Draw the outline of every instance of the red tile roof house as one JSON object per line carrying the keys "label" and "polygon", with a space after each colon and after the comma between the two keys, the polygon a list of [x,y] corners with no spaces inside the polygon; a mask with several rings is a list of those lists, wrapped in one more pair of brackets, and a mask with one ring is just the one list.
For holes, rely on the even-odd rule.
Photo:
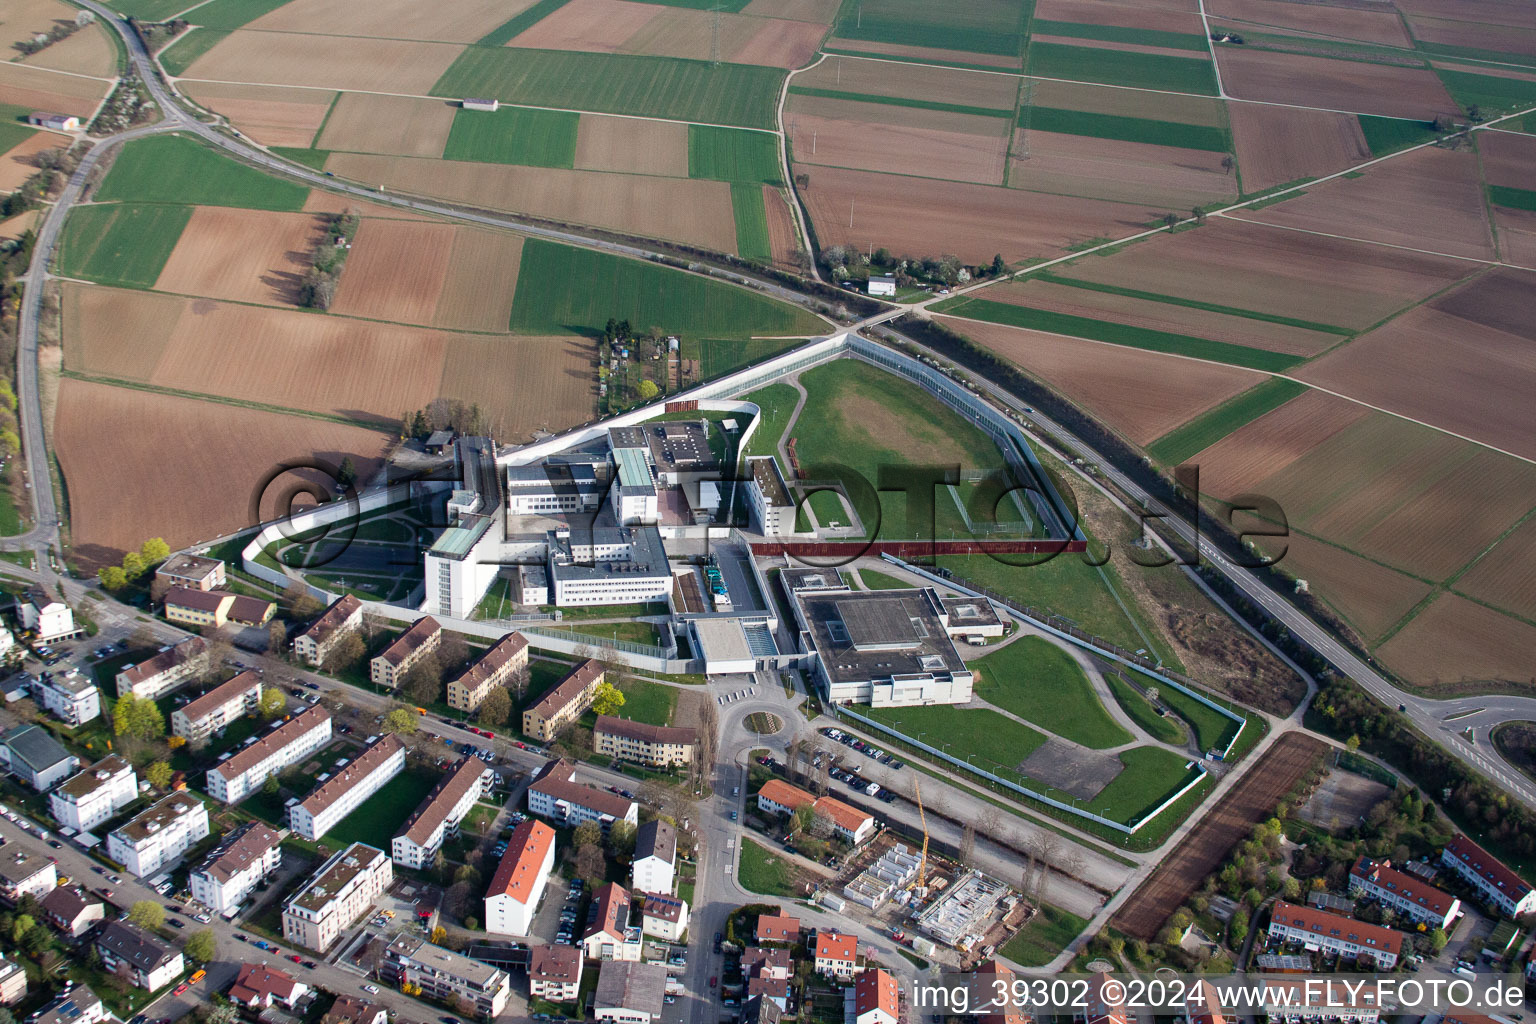
{"label": "red tile roof house", "polygon": [[755,938],[760,943],[766,942],[792,944],[799,941],[801,928],[799,919],[791,915],[779,914],[763,914],[758,917]]}
{"label": "red tile roof house", "polygon": [[1349,888],[1351,895],[1363,895],[1386,905],[1415,922],[1422,922],[1431,927],[1448,928],[1460,909],[1460,900],[1412,875],[1394,868],[1390,860],[1376,861],[1362,855],[1351,869]]}
{"label": "red tile roof house", "polygon": [[829,931],[817,931],[814,949],[814,969],[816,973],[841,978],[850,978],[859,973],[857,936]]}
{"label": "red tile roof house", "polygon": [[293,1009],[310,992],[309,987],[283,972],[270,969],[264,965],[243,964],[228,994],[231,1000],[249,1008],[267,1008],[277,1004]]}
{"label": "red tile roof house", "polygon": [[1277,901],[1273,908],[1268,933],[1270,940],[1298,944],[1309,950],[1326,952],[1348,959],[1364,958],[1389,971],[1401,956],[1408,935],[1389,928],[1358,921],[1328,912]]}
{"label": "red tile roof house", "polygon": [[899,991],[895,978],[885,970],[875,969],[860,974],[854,988],[855,1024],[897,1024],[899,1017]]}

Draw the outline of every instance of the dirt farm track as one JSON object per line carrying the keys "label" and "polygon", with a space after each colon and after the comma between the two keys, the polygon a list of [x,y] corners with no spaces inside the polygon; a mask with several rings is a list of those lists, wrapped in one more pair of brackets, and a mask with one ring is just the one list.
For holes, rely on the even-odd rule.
{"label": "dirt farm track", "polygon": [[1327,749],[1323,742],[1306,734],[1292,732],[1280,737],[1264,755],[1173,850],[1116,913],[1110,924],[1130,937],[1153,940],[1167,918],[1221,862],[1231,848],[1272,811],[1279,799],[1291,789]]}

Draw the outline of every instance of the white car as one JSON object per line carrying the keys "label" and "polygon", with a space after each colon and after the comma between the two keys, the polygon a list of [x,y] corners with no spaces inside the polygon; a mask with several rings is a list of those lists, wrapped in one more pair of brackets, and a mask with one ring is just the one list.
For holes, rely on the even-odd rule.
{"label": "white car", "polygon": [[376,985],[370,984],[366,984],[361,987],[363,991],[369,994],[378,994],[379,989]]}

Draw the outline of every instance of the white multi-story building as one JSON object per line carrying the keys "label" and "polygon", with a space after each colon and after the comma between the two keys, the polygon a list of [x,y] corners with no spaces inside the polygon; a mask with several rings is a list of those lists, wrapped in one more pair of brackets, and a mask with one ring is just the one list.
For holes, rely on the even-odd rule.
{"label": "white multi-story building", "polygon": [[340,640],[360,626],[362,618],[362,602],[355,596],[348,594],[337,600],[308,627],[293,640],[293,650],[295,658],[313,666],[321,665]]}
{"label": "white multi-story building", "polygon": [[689,919],[689,908],[687,902],[676,896],[655,892],[642,894],[642,928],[645,933],[670,942],[681,941],[687,931]]}
{"label": "white multi-story building", "polygon": [[[1364,985],[1355,990],[1353,986],[1330,980],[1265,977],[1261,993],[1265,1000],[1261,1014],[1254,1015],[1274,1024],[1374,1024],[1381,1018],[1374,985]],[[1466,1024],[1497,1024],[1498,1018],[1478,1016]],[[1443,1024],[1457,1024],[1455,1014],[1444,1017]]]}
{"label": "white multi-story building", "polygon": [[1441,863],[1474,888],[1486,902],[1504,916],[1512,918],[1536,911],[1536,891],[1513,871],[1463,834],[1458,833],[1442,850]]}
{"label": "white multi-story building", "polygon": [[74,670],[65,673],[50,675],[31,684],[31,690],[43,707],[71,727],[96,719],[100,714],[100,694],[98,689],[84,674]]}
{"label": "white multi-story building", "polygon": [[581,950],[574,946],[562,944],[534,945],[529,948],[529,979],[531,996],[553,1002],[574,1002],[578,996],[584,960]]}
{"label": "white multi-story building", "polygon": [[177,792],[167,797],[107,836],[107,852],[109,857],[123,864],[126,870],[135,876],[144,877],[154,874],[178,861],[187,849],[210,834],[209,823],[206,807],[201,800],[187,792]]}
{"label": "white multi-story building", "polygon": [[561,607],[625,604],[665,600],[671,589],[672,575],[660,534],[655,526],[619,526],[572,530],[567,526],[546,534],[549,553],[549,577],[555,605]]}
{"label": "white multi-story building", "polygon": [[63,747],[50,732],[35,724],[27,724],[13,727],[0,735],[0,762],[18,778],[39,792],[48,792],[75,773],[79,767],[79,758]]}
{"label": "white multi-story building", "polygon": [[40,899],[57,886],[57,874],[54,863],[41,852],[19,841],[6,843],[0,851],[0,898],[14,906],[25,894]]}
{"label": "white multi-story building", "polygon": [[29,1018],[29,1024],[96,1024],[101,1021],[114,1019],[102,1002],[88,987],[78,985],[68,988],[42,1009]]}
{"label": "white multi-story building", "polygon": [[444,778],[440,780],[407,821],[401,832],[392,839],[391,858],[402,867],[420,869],[429,865],[447,837],[457,833],[457,826],[481,796],[486,765],[476,757],[470,756],[460,761]]}
{"label": "white multi-story building", "polygon": [[1392,929],[1359,921],[1322,910],[1276,901],[1267,933],[1271,942],[1296,943],[1309,950],[1325,952],[1352,959],[1367,958],[1383,970],[1391,970],[1401,955],[1407,935]]}
{"label": "white multi-story building", "polygon": [[26,972],[17,962],[6,957],[0,952],[0,1004],[8,1005],[16,1003],[25,996],[27,989]]}
{"label": "white multi-story building", "polygon": [[573,827],[588,821],[596,821],[605,830],[616,820],[635,825],[638,819],[638,806],[633,800],[589,786],[574,782],[575,767],[570,761],[557,760],[549,762],[534,778],[527,791],[527,805],[530,812],[550,818],[567,827]]}
{"label": "white multi-story building", "polygon": [[631,872],[632,890],[644,893],[671,893],[673,889],[677,844],[675,827],[663,820],[655,819],[640,826],[637,830]]}
{"label": "white multi-story building", "polygon": [[555,834],[553,829],[541,822],[526,819],[515,828],[489,885],[485,899],[485,926],[488,933],[520,936],[527,935],[553,864]]}
{"label": "white multi-story building", "polygon": [[397,736],[389,734],[375,741],[351,762],[320,783],[301,803],[291,805],[288,809],[289,822],[294,831],[305,839],[318,840],[405,768],[405,748]]}
{"label": "white multi-story building", "polygon": [[289,942],[322,952],[326,951],[344,931],[362,916],[388,887],[393,878],[392,863],[383,851],[361,843],[355,843],[331,857],[302,889],[287,901],[283,910],[283,937]]}
{"label": "white multi-story building", "polygon": [[1390,860],[1378,861],[1362,856],[1352,868],[1349,881],[1350,894],[1376,900],[1415,922],[1421,922],[1431,927],[1447,928],[1456,916],[1460,906],[1459,900],[1419,878],[1394,868]]}
{"label": "white multi-story building", "polygon": [[632,913],[631,897],[629,891],[616,883],[610,882],[599,888],[594,895],[590,915],[590,922],[581,937],[581,945],[588,959],[607,960],[640,961],[643,942],[642,928]]}
{"label": "white multi-story building", "polygon": [[649,448],[621,446],[612,448],[616,469],[610,489],[610,502],[615,515],[621,524],[655,524],[658,520],[658,494],[649,457]]}
{"label": "white multi-story building", "polygon": [[194,743],[205,738],[236,720],[257,711],[262,693],[262,682],[257,674],[247,669],[201,696],[174,710],[172,714],[172,733]]}
{"label": "white multi-story building", "polygon": [[386,949],[379,973],[386,983],[397,986],[403,982],[420,987],[421,995],[441,1003],[463,1000],[473,1006],[475,1017],[495,1018],[504,1010],[510,994],[510,984],[507,972],[409,935],[401,935]]}
{"label": "white multi-story building", "polygon": [[24,628],[32,632],[37,643],[46,644],[75,636],[80,632],[75,624],[72,610],[67,605],[48,594],[42,588],[34,586],[28,589],[17,603],[17,610]]}
{"label": "white multi-story building", "polygon": [[212,797],[225,803],[236,803],[261,787],[268,776],[279,772],[327,745],[332,739],[332,722],[330,712],[316,705],[243,747],[207,772],[207,790]]}
{"label": "white multi-story building", "polygon": [[167,986],[185,971],[183,956],[181,952],[126,920],[115,920],[107,923],[96,938],[96,947],[101,957],[106,973],[123,975],[136,987],[152,992]]}
{"label": "white multi-story building", "polygon": [[225,586],[227,578],[225,565],[222,560],[186,553],[172,555],[157,567],[155,574],[156,582],[166,587],[184,587],[204,591],[219,589]]}
{"label": "white multi-story building", "polygon": [[798,535],[796,529],[797,507],[775,457],[771,456],[751,456],[746,461],[745,491],[753,525],[766,537],[806,535],[814,531],[805,531]]}
{"label": "white multi-story building", "polygon": [[140,698],[155,699],[181,686],[204,670],[208,662],[208,649],[206,641],[200,637],[191,637],[172,646],[164,647],[152,657],[118,671],[116,679],[118,697],[131,693]]}
{"label": "white multi-story building", "polygon": [[606,490],[604,482],[608,476],[607,460],[599,455],[588,458],[554,458],[535,465],[507,467],[504,478],[508,516],[546,516],[595,511],[600,508]]}
{"label": "white multi-story building", "polygon": [[138,797],[138,781],[132,765],[120,755],[112,754],[74,775],[49,794],[50,809],[55,819],[62,825],[80,831],[89,831],[109,820]]}
{"label": "white multi-story building", "polygon": [[189,883],[193,898],[215,912],[225,913],[239,907],[256,888],[259,883],[276,871],[281,862],[280,835],[261,822],[247,822],[228,834],[208,855],[201,865],[190,874]]}

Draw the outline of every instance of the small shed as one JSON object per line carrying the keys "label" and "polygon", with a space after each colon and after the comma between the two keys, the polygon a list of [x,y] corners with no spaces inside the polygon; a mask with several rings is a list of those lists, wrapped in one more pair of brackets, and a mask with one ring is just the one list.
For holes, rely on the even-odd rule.
{"label": "small shed", "polygon": [[894,296],[896,292],[896,281],[894,276],[871,276],[868,280],[868,294],[872,296]]}
{"label": "small shed", "polygon": [[499,101],[495,99],[477,98],[462,98],[461,107],[467,110],[494,112],[499,109]]}
{"label": "small shed", "polygon": [[432,454],[441,454],[451,446],[454,440],[454,432],[450,430],[436,430],[429,435],[424,443],[425,450]]}

